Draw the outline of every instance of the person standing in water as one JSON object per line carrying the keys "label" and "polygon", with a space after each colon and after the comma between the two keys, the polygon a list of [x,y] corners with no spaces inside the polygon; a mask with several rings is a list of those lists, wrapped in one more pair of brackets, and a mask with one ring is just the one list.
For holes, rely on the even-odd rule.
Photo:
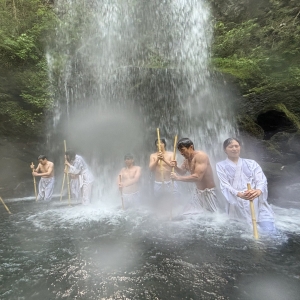
{"label": "person standing in water", "polygon": [[38,195],[37,200],[43,200],[49,203],[52,198],[53,191],[54,187],[54,166],[53,162],[48,161],[46,156],[41,154],[38,158],[39,163],[36,169],[34,169],[33,165],[31,166],[32,170],[32,175],[36,177],[40,176],[41,178],[39,182]]}
{"label": "person standing in water", "polygon": [[91,199],[92,187],[93,182],[94,178],[87,165],[83,158],[79,155],[77,155],[73,150],[69,150],[65,152],[65,165],[68,166],[68,172],[71,176],[70,184],[71,194],[72,198],[78,199],[82,198],[82,204],[86,205],[90,204]]}
{"label": "person standing in water", "polygon": [[[195,182],[195,190],[192,199],[185,209],[183,214],[191,214],[206,211],[215,212],[218,210],[214,179],[212,169],[208,155],[204,151],[195,151],[193,142],[188,138],[182,138],[177,143],[177,148],[181,154],[185,159],[180,167],[177,166],[177,162],[173,160],[172,164],[175,172],[171,174],[171,178],[176,181],[189,182]],[[188,171],[191,175],[184,176]]]}
{"label": "person standing in water", "polygon": [[173,157],[173,153],[169,151],[166,151],[166,142],[165,138],[160,138],[160,152],[159,150],[158,139],[155,140],[155,145],[157,148],[157,152],[151,154],[150,157],[149,168],[154,174],[154,197],[157,198],[167,197],[173,194],[177,197],[178,193],[178,187],[175,181],[173,187],[172,182],[170,175],[172,170],[172,164],[171,164]]}
{"label": "person standing in water", "polygon": [[118,184],[119,188],[122,193],[124,202],[124,208],[134,207],[138,205],[140,199],[139,184],[140,179],[141,175],[141,167],[134,165],[134,159],[132,154],[129,153],[124,156],[125,166],[119,173]]}
{"label": "person standing in water", "polygon": [[[250,224],[252,224],[250,205],[250,201],[254,202],[255,211],[257,223],[260,229],[264,231],[275,231],[274,218],[274,213],[267,201],[268,196],[267,181],[266,177],[261,168],[255,160],[240,158],[240,154],[241,148],[239,139],[233,138],[229,138],[224,141],[223,146],[224,151],[228,158],[216,164],[217,174],[220,181],[221,190],[228,202],[228,213],[230,218],[244,221]],[[251,190],[247,190],[247,185],[249,182],[251,186]]]}

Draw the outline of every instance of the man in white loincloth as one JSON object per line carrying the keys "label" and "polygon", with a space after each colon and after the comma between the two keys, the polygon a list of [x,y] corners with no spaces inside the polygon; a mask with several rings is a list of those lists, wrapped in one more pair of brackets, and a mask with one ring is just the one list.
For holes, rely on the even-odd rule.
{"label": "man in white loincloth", "polygon": [[155,204],[158,210],[170,209],[174,201],[177,202],[180,196],[177,183],[172,181],[170,177],[172,169],[172,165],[173,153],[169,151],[166,151],[166,142],[165,138],[160,138],[160,145],[158,145],[158,139],[155,140],[155,145],[157,148],[157,152],[151,154],[150,157],[149,168],[154,174],[154,192]]}
{"label": "man in white loincloth", "polygon": [[[177,147],[181,154],[185,159],[180,167],[177,166],[177,162],[173,161],[172,163],[175,168],[175,172],[171,174],[171,178],[176,181],[189,182],[194,182],[196,185],[194,193],[192,198],[190,202],[184,210],[184,214],[190,214],[199,213],[205,211],[215,212],[218,210],[217,199],[216,195],[215,186],[212,169],[208,155],[204,151],[195,151],[193,142],[188,138],[182,138],[177,142]],[[184,176],[186,172],[190,172],[190,176]]]}
{"label": "man in white loincloth", "polygon": [[43,200],[47,202],[49,202],[52,198],[53,191],[54,187],[54,166],[53,162],[48,161],[46,156],[41,154],[38,158],[39,163],[36,169],[34,169],[33,165],[31,166],[32,170],[32,175],[36,177],[40,176],[41,178],[39,182],[39,189],[38,196],[37,200]]}
{"label": "man in white loincloth", "polygon": [[84,160],[81,156],[76,154],[73,150],[69,150],[65,152],[65,163],[68,167],[68,173],[71,175],[70,186],[72,198],[74,198],[77,200],[81,198],[82,204],[86,205],[90,204],[92,191],[92,186],[94,178],[88,167],[88,166]]}
{"label": "man in white loincloth", "polygon": [[129,153],[124,156],[125,163],[125,167],[121,169],[118,179],[118,184],[119,188],[122,192],[124,204],[125,209],[138,206],[140,198],[139,185],[141,174],[141,167],[134,165],[134,159],[132,154]]}

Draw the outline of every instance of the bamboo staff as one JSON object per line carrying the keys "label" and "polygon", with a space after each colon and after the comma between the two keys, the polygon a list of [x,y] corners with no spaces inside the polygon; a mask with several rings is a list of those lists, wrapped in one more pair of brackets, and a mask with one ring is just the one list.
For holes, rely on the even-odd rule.
{"label": "bamboo staff", "polygon": [[[250,207],[252,220],[253,230],[253,234],[255,239],[258,239],[258,233],[256,219],[254,205],[253,200],[250,200]],[[250,183],[247,183],[247,187],[248,191],[251,190],[251,186]]]}
{"label": "bamboo staff", "polygon": [[[33,176],[33,180],[34,188],[36,203],[38,201],[37,194],[36,183],[36,179],[34,175],[31,176]],[[34,171],[34,166],[33,161],[31,165],[32,171],[33,173]]]}
{"label": "bamboo staff", "polygon": [[[124,211],[124,205],[123,194],[122,187],[120,190],[121,198],[122,208]],[[122,183],[122,176],[123,175],[119,174],[119,183]]]}
{"label": "bamboo staff", "polygon": [[[68,202],[70,206],[70,197],[71,199],[70,190],[70,183],[69,179],[68,166],[65,166],[65,170],[66,172],[64,172],[63,181],[62,185],[61,194],[60,201],[62,200],[62,196],[63,192],[65,179],[66,173],[67,172],[67,177],[68,193]],[[66,142],[66,140],[64,140],[64,148],[65,152],[67,151]]]}
{"label": "bamboo staff", "polygon": [[1,197],[0,198],[0,199],[5,208],[10,215],[11,213],[9,209],[6,205]]}
{"label": "bamboo staff", "polygon": [[[176,150],[177,138],[177,134],[174,139],[173,157],[173,161],[177,160],[176,159]],[[171,204],[170,218],[172,221],[172,202]],[[175,189],[174,184],[174,179],[172,179],[173,193]],[[172,172],[174,173],[175,169],[174,165],[172,168]]]}
{"label": "bamboo staff", "polygon": [[[162,183],[164,186],[164,175],[162,161],[160,158],[160,167],[161,177]],[[158,151],[161,152],[161,146],[160,137],[159,128],[157,128],[157,132],[158,146]]]}

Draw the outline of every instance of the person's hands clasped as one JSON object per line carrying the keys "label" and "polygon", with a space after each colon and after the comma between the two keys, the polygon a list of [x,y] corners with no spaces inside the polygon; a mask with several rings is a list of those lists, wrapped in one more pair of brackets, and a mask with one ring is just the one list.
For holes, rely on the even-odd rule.
{"label": "person's hands clasped", "polygon": [[157,157],[159,162],[160,160],[164,161],[164,156],[162,152],[158,152]]}
{"label": "person's hands clasped", "polygon": [[250,189],[252,190],[247,190],[243,192],[240,192],[236,195],[239,197],[245,200],[248,200],[252,201],[256,198],[260,196],[262,193],[262,191],[258,189]]}

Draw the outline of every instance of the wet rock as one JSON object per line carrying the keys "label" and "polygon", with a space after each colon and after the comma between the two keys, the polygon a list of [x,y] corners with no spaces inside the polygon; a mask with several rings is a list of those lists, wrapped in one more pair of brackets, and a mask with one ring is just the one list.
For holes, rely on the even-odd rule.
{"label": "wet rock", "polygon": [[288,141],[289,139],[292,135],[292,133],[286,132],[279,132],[277,133],[271,137],[270,141],[274,146],[276,149],[282,153],[285,152],[285,153],[289,151],[290,150],[288,145]]}
{"label": "wet rock", "polygon": [[298,131],[292,135],[288,141],[288,145],[293,153],[294,153],[299,156],[300,156],[300,130]]}
{"label": "wet rock", "polygon": [[237,118],[237,123],[238,127],[241,132],[249,134],[251,136],[255,137],[259,139],[263,139],[264,135],[264,131],[259,125],[255,123],[253,119],[246,115],[239,115]]}
{"label": "wet rock", "polygon": [[15,140],[9,140],[0,136],[0,166],[1,164],[0,175],[1,180],[0,183],[0,197],[6,198],[32,196],[34,193],[33,181],[30,167],[31,161],[37,166],[37,155],[39,155],[39,144],[30,142],[23,142],[17,139]]}
{"label": "wet rock", "polygon": [[259,163],[265,174],[269,181],[270,180],[274,180],[279,178],[283,176],[283,165],[280,163],[262,162]]}
{"label": "wet rock", "polygon": [[296,132],[300,127],[300,123],[298,117],[288,110],[284,104],[279,103],[274,105],[269,105],[265,107],[257,114],[257,124],[261,126],[264,131],[264,138],[268,140],[274,135],[280,132]]}

